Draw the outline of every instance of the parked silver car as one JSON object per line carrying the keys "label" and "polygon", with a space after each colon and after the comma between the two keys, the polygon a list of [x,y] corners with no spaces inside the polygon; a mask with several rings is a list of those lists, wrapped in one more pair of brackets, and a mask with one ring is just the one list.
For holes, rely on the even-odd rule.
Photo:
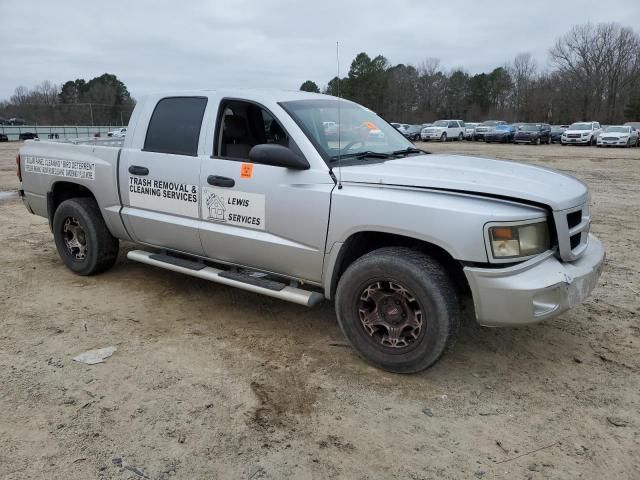
{"label": "parked silver car", "polygon": [[626,126],[623,125],[619,126],[606,126],[597,138],[597,147],[613,146],[632,147],[637,147],[640,143],[638,132],[633,126]]}

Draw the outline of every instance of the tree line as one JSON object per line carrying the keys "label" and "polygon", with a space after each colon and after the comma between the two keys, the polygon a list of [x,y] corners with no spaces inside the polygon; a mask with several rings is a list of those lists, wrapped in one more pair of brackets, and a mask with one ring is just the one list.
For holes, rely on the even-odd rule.
{"label": "tree line", "polygon": [[55,125],[126,125],[135,104],[125,84],[112,74],[106,74],[87,80],[82,79],[70,80],[59,86],[46,81],[30,89],[23,86],[18,86],[8,101],[0,102],[0,117],[8,118],[19,118],[30,124]]}
{"label": "tree line", "polygon": [[[444,72],[437,58],[428,58],[417,65],[391,65],[384,56],[379,55],[372,58],[366,53],[359,53],[352,62],[346,78],[332,78],[323,89],[323,93],[339,96],[360,103],[387,119],[405,123],[420,123],[442,118],[473,120],[502,119],[509,121],[533,121],[561,124],[582,120],[595,120],[607,124],[619,123],[626,119],[640,121],[640,36],[631,28],[614,23],[576,25],[566,34],[557,39],[549,51],[549,68],[543,70],[529,53],[518,54],[513,60],[486,73],[471,75],[460,68]],[[300,90],[320,92],[320,87],[309,79],[301,85]]]}

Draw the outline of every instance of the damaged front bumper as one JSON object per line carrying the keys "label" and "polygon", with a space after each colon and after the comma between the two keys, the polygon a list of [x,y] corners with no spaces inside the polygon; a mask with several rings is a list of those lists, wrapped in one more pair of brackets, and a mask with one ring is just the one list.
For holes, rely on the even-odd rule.
{"label": "damaged front bumper", "polygon": [[562,262],[550,251],[520,264],[502,269],[492,269],[465,267],[464,271],[472,292],[477,321],[483,326],[516,326],[533,323],[554,317],[584,301],[595,287],[602,271],[606,255],[603,245],[595,236],[590,234],[586,250],[580,258],[572,262]]}

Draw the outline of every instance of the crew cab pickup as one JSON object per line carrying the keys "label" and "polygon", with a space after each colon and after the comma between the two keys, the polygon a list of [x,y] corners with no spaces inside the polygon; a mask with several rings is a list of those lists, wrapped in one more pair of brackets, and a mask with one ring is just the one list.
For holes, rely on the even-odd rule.
{"label": "crew cab pickup", "polygon": [[606,255],[602,245],[591,233],[588,187],[569,175],[526,164],[465,156],[428,154],[418,149],[375,113],[350,101],[312,93],[239,90],[152,95],[137,103],[124,138],[26,142],[16,159],[22,198],[28,210],[49,220],[57,250],[64,264],[78,275],[97,274],[115,265],[121,239],[141,245],[127,254],[127,259],[312,307],[324,299],[334,299],[339,326],[359,354],[374,365],[395,372],[416,372],[435,363],[455,336],[464,306],[472,303],[476,321],[485,326],[517,326],[552,318],[583,301],[596,285]]}

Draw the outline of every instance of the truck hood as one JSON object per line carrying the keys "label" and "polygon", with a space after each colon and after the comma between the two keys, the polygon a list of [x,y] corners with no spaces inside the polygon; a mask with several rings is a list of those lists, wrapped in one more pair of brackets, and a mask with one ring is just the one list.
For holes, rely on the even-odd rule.
{"label": "truck hood", "polygon": [[341,173],[343,183],[361,183],[416,187],[456,191],[483,195],[507,197],[546,205],[555,210],[562,210],[583,204],[588,199],[588,190],[585,184],[573,177],[558,171],[517,162],[458,155],[439,155],[434,154],[409,157],[372,164],[344,166]]}

